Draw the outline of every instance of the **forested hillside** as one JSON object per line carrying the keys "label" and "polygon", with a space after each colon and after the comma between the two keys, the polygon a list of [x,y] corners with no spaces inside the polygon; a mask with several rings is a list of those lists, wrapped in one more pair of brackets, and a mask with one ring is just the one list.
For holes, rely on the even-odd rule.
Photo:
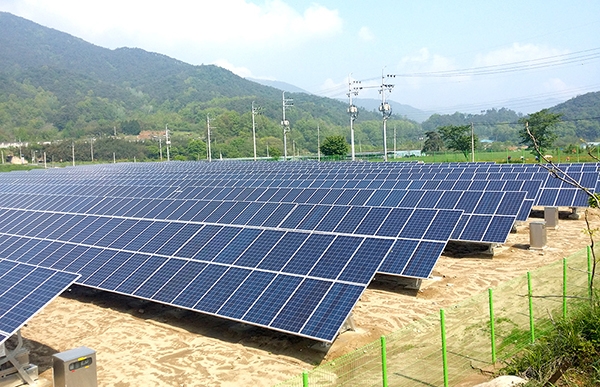
{"label": "forested hillside", "polygon": [[[479,114],[465,114],[457,112],[451,115],[444,115],[434,114],[421,124],[425,132],[432,131],[441,126],[452,125],[468,125],[473,124],[475,133],[482,139],[493,141],[495,147],[514,145],[520,142],[518,131],[522,129],[522,124],[519,124],[519,119],[524,118],[521,114],[505,108],[499,109],[490,109]],[[549,109],[552,113],[562,113],[561,122],[556,129],[558,137],[555,145],[561,148],[580,144],[581,139],[591,142],[600,141],[600,92],[591,92],[571,99]]]}
{"label": "forested hillside", "polygon": [[[71,152],[71,141],[96,141],[98,157],[110,157],[113,152],[101,147],[115,148],[114,137],[126,139],[131,145],[119,150],[118,158],[157,158],[159,154],[159,140],[168,124],[173,140],[172,156],[182,158],[206,158],[207,116],[210,116],[213,157],[252,157],[252,103],[262,108],[256,118],[258,156],[283,153],[282,110],[282,91],[244,79],[223,68],[211,65],[193,66],[166,56],[134,48],[106,49],[13,15],[0,12],[0,142],[29,142],[32,154],[41,142],[52,141],[52,153],[58,159],[69,159]],[[488,109],[477,116],[457,112],[451,115],[433,115],[421,124],[403,117],[401,109],[397,109],[388,122],[388,149],[392,149],[395,131],[398,149],[417,149],[421,146],[425,132],[435,130],[440,126],[473,124],[479,137],[491,141],[496,148],[517,145],[520,114],[508,109]],[[293,99],[293,107],[286,109],[286,118],[291,122],[291,131],[288,136],[288,154],[313,154],[317,152],[317,126],[322,138],[333,135],[343,135],[349,140],[349,121],[346,102],[303,93],[286,93],[284,97]],[[578,143],[580,138],[590,141],[600,141],[600,92],[580,96],[555,107],[551,111],[563,113],[564,122],[560,125],[558,147]],[[357,152],[381,151],[382,146],[381,115],[373,109],[361,109],[355,125]],[[93,151],[90,146],[87,154],[90,159]]]}
{"label": "forested hillside", "polygon": [[[134,135],[141,131],[161,131],[168,125],[176,141],[183,143],[193,139],[205,141],[208,114],[211,119],[213,151],[226,157],[252,156],[251,127],[251,107],[253,101],[263,109],[257,119],[258,154],[266,155],[267,147],[282,149],[281,107],[282,91],[247,80],[221,68],[211,65],[193,66],[171,58],[139,49],[123,48],[111,50],[93,45],[73,36],[45,27],[7,13],[0,13],[0,131],[0,141],[11,142],[20,140],[29,142],[109,136],[116,130],[118,135]],[[286,118],[290,121],[289,150],[297,149],[297,153],[316,153],[318,125],[322,135],[343,134],[349,137],[347,107],[343,102],[302,93],[286,93],[285,97],[293,99],[294,106],[286,110]],[[357,139],[364,151],[376,149],[382,141],[380,114],[364,111],[357,123]],[[418,142],[420,127],[416,122],[397,119],[400,141]]]}

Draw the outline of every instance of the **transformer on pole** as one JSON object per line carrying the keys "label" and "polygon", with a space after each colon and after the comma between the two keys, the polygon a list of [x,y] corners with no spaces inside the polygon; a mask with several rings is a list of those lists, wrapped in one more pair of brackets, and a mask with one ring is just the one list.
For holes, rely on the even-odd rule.
{"label": "transformer on pole", "polygon": [[290,124],[286,117],[285,113],[286,111],[286,107],[293,107],[293,99],[286,99],[284,90],[282,93],[282,119],[281,124],[283,128],[284,148],[284,160],[287,160],[287,134],[290,130]]}
{"label": "transformer on pole", "polygon": [[387,119],[392,115],[392,109],[390,104],[386,102],[386,92],[390,94],[394,84],[386,83],[386,79],[389,78],[395,77],[395,75],[384,75],[383,70],[382,71],[382,82],[379,91],[382,97],[382,102],[378,110],[382,113],[383,121],[383,145],[384,161],[388,161],[387,154],[387,140],[386,125]]}
{"label": "transformer on pole", "polygon": [[353,104],[352,99],[352,95],[357,96],[359,91],[362,87],[358,85],[362,82],[358,81],[352,81],[350,73],[348,78],[348,82],[349,88],[347,94],[349,98],[349,103],[348,112],[350,116],[350,122],[351,144],[351,157],[352,161],[355,161],[355,150],[354,131],[353,124],[356,119],[358,115],[358,108]]}
{"label": "transformer on pole", "polygon": [[256,135],[255,115],[260,113],[262,109],[262,107],[255,107],[254,105],[254,101],[252,101],[252,125],[253,139],[254,161],[258,160],[257,159]]}

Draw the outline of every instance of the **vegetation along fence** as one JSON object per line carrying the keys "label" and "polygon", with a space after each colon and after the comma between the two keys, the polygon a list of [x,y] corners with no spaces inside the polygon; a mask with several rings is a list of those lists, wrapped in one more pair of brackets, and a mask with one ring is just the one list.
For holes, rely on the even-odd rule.
{"label": "vegetation along fence", "polygon": [[591,275],[591,257],[587,248],[563,260],[528,273],[454,306],[416,322],[339,358],[277,385],[277,387],[318,386],[453,386],[479,370],[494,370],[494,365],[513,356],[550,330],[552,326],[552,321],[568,316],[569,310],[577,307],[578,303],[587,302]]}

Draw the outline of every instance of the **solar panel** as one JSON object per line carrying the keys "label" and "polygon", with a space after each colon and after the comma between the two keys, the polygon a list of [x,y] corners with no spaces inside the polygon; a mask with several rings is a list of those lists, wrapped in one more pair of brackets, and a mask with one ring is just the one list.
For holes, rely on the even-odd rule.
{"label": "solar panel", "polygon": [[[78,284],[134,296],[223,317],[232,318],[219,312],[221,308],[228,311],[235,310],[241,321],[304,336],[303,325],[310,325],[311,338],[330,342],[335,336],[323,336],[324,332],[337,332],[355,302],[339,292],[340,287],[355,295],[361,294],[396,242],[409,238],[424,237],[443,247],[452,231],[451,225],[460,217],[460,211],[432,210],[433,217],[424,218],[416,213],[401,222],[424,230],[437,223],[446,225],[445,230],[436,227],[436,233],[420,235],[413,231],[404,237],[376,235],[380,220],[388,217],[390,209],[372,208],[363,215],[354,233],[345,234],[330,232],[307,233],[286,229],[267,229],[259,227],[202,224],[164,220],[126,219],[93,215],[64,214],[61,225],[31,237],[18,235],[28,227],[27,222],[9,229],[13,234],[2,233],[6,238],[0,246],[0,257],[16,259],[20,262],[59,267],[63,270],[81,275]],[[278,299],[273,310],[264,310],[265,305],[253,305],[244,311],[238,300],[246,306],[247,301],[235,289],[262,286],[260,292],[262,299]],[[311,307],[319,308],[322,301],[327,303],[327,310],[336,312],[335,316],[308,313],[291,306],[305,298],[305,291],[313,295]],[[51,212],[14,211],[15,217],[43,221],[56,215]],[[440,249],[437,255],[428,257],[426,268],[410,274],[427,276],[439,257]],[[96,221],[101,226],[80,242],[69,241],[80,232],[92,228]],[[288,298],[269,294],[279,288],[280,281],[291,292]],[[253,278],[270,278],[271,282],[250,284]],[[257,317],[258,311],[275,314],[267,323],[264,315]],[[419,258],[418,254],[407,251],[409,262]],[[169,244],[181,232],[183,236],[178,245]],[[193,267],[196,271],[192,279],[184,267]],[[330,292],[345,300],[336,307],[336,299]],[[322,331],[314,334],[314,327],[323,327]],[[165,247],[170,255],[158,254]],[[85,228],[78,230],[85,218]],[[187,279],[185,286],[177,281]],[[3,224],[0,231],[10,228]],[[389,257],[390,262],[398,257]]]}
{"label": "solar panel", "polygon": [[[530,206],[542,196],[574,203],[567,189],[539,174],[539,167],[507,167],[490,164],[455,164],[444,166],[424,166],[413,163],[191,163],[187,162],[93,166],[0,176],[0,209],[15,222],[0,225],[0,256],[81,274],[80,284],[142,298],[320,340],[331,342],[375,272],[418,278],[428,278],[448,239],[503,242],[515,219],[525,216]],[[571,168],[577,179],[595,187],[598,172]]]}
{"label": "solar panel", "polygon": [[68,287],[77,279],[78,275],[16,262],[0,258],[0,345],[25,325],[30,319]]}

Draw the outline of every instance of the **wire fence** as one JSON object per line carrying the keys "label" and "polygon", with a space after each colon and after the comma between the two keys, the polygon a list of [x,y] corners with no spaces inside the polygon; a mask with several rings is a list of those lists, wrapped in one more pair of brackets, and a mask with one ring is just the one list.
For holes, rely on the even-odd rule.
{"label": "wire fence", "polygon": [[343,356],[277,385],[277,387],[324,386],[441,386],[456,385],[470,376],[483,370],[493,371],[498,364],[511,357],[548,332],[552,327],[552,322],[566,316],[581,303],[589,301],[589,288],[591,260],[588,248],[562,260],[528,273],[440,312],[422,319]]}

